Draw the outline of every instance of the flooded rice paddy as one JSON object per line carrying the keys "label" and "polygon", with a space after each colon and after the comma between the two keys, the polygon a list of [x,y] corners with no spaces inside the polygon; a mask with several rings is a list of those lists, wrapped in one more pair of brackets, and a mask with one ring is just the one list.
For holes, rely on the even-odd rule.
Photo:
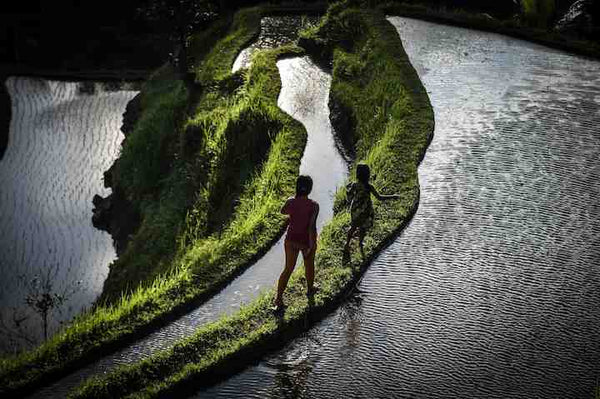
{"label": "flooded rice paddy", "polygon": [[376,258],[359,285],[356,293],[332,315],[280,351],[217,386],[197,392],[196,398],[594,398],[600,376],[600,157],[600,63],[503,36],[391,16],[409,56],[429,94],[435,113],[435,136],[419,169],[421,202],[416,216],[396,241]]}

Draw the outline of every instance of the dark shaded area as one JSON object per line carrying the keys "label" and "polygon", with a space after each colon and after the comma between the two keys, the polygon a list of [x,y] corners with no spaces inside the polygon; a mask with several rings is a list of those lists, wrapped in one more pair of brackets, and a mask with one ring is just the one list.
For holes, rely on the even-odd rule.
{"label": "dark shaded area", "polygon": [[332,93],[329,98],[330,118],[333,127],[335,127],[334,132],[337,148],[347,162],[354,162],[356,157],[355,149],[355,145],[357,138],[354,132],[356,131],[356,121],[352,111],[351,107],[345,105]]}
{"label": "dark shaded area", "polygon": [[129,238],[137,229],[141,220],[140,216],[135,208],[126,198],[122,191],[114,189],[113,193],[104,198],[99,195],[95,195],[92,200],[94,205],[92,220],[94,227],[107,232],[112,236],[115,249],[118,256],[122,254],[126,248]]}
{"label": "dark shaded area", "polygon": [[[487,13],[496,18],[507,19],[519,14],[521,8],[519,0],[394,0],[390,3],[418,4],[425,5],[437,8],[448,8],[453,9],[458,8],[480,13]],[[576,0],[555,0],[557,15],[563,15]]]}
{"label": "dark shaded area", "polygon": [[0,143],[0,161],[2,160],[8,144],[8,140],[10,124],[11,114],[11,104],[10,97],[5,86],[6,76],[0,74]]}
{"label": "dark shaded area", "polygon": [[[19,2],[4,2],[0,7],[0,68],[4,69],[25,66],[30,68],[71,70],[76,73],[84,69],[136,69],[150,71],[162,64],[173,50],[173,39],[188,31],[188,26],[197,29],[215,19],[217,15],[231,13],[240,8],[262,3],[260,1],[186,0],[172,1],[152,0],[148,1],[138,0],[125,1],[107,0],[100,2],[85,2],[77,0],[66,0],[58,2],[47,0],[26,0]],[[315,3],[313,0],[302,3]]]}
{"label": "dark shaded area", "polygon": [[[511,17],[519,12],[520,8],[518,1],[510,0],[398,0],[394,1],[388,1],[388,3],[416,4],[425,5],[436,8],[448,8],[452,9],[459,8],[474,12],[487,13],[496,18],[507,18]],[[369,3],[374,3],[373,1],[369,1]],[[574,0],[567,0],[572,2]]]}
{"label": "dark shaded area", "polygon": [[15,66],[25,66],[30,68],[71,70],[92,69],[140,69],[148,71],[158,67],[167,54],[169,47],[161,31],[166,28],[153,25],[138,16],[137,10],[144,2],[136,0],[126,2],[111,0],[100,2],[82,2],[75,0],[56,2],[46,0],[30,1],[17,3],[5,1],[2,7],[2,14],[0,38],[0,59],[4,68],[10,68],[14,70]]}
{"label": "dark shaded area", "polygon": [[[125,250],[130,237],[138,228],[141,221],[141,217],[135,206],[127,199],[123,190],[113,185],[112,173],[117,161],[108,170],[104,172],[104,187],[111,188],[113,193],[104,198],[99,195],[95,195],[92,201],[94,205],[92,220],[94,227],[107,232],[111,235],[117,255],[120,256]],[[133,131],[134,126],[140,115],[142,110],[141,103],[141,94],[138,94],[128,103],[124,114],[121,128],[126,140],[128,135]]]}
{"label": "dark shaded area", "polygon": [[555,29],[562,33],[566,34],[570,36],[585,38],[600,43],[600,2],[593,0],[577,0],[568,8],[562,9],[557,12],[558,20],[555,24]]}
{"label": "dark shaded area", "polygon": [[[262,3],[261,1],[189,0],[168,1],[162,0],[147,0],[88,2],[69,0],[55,2],[48,0],[27,0],[18,2],[4,2],[0,7],[0,76],[19,73],[34,74],[38,71],[59,71],[76,76],[91,71],[103,71],[106,76],[117,70],[123,75],[126,69],[140,78],[156,68],[176,53],[175,46],[189,29],[202,29],[218,15],[232,13],[237,9]],[[520,13],[519,1],[509,0],[400,0],[387,3],[428,5],[437,8],[459,8],[478,13],[486,13],[495,18],[508,19]],[[600,1],[584,1],[593,27],[586,34],[596,41],[600,35],[597,28],[600,24]],[[577,0],[556,0],[556,11],[552,21],[557,22]],[[371,6],[378,5],[382,2],[372,0],[354,1]],[[299,5],[329,3],[323,1],[293,2]],[[273,4],[285,4],[291,2],[281,1],[269,1]]]}

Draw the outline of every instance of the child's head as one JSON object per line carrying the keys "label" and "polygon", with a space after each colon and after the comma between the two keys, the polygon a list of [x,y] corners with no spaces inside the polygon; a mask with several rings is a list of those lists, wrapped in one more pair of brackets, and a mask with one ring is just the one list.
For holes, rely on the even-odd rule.
{"label": "child's head", "polygon": [[296,196],[302,196],[310,194],[311,190],[312,190],[313,182],[311,177],[307,175],[301,175],[297,178],[296,185]]}
{"label": "child's head", "polygon": [[357,180],[365,184],[369,184],[370,174],[370,169],[368,165],[364,164],[358,164],[356,170],[356,176]]}

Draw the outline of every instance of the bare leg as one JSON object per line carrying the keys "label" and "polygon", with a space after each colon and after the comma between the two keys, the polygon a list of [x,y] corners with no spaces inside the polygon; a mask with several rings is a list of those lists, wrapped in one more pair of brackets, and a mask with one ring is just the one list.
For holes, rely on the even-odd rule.
{"label": "bare leg", "polygon": [[305,271],[305,275],[307,283],[307,292],[310,296],[313,291],[314,293],[314,262],[316,249],[316,245],[309,251],[303,251],[303,256]]}
{"label": "bare leg", "polygon": [[295,248],[292,244],[285,240],[284,246],[285,250],[285,265],[284,269],[281,274],[278,281],[277,294],[275,301],[275,305],[278,306],[282,305],[283,303],[282,297],[291,275],[295,267],[295,266],[299,252],[299,249]]}
{"label": "bare leg", "polygon": [[349,251],[349,248],[350,242],[356,231],[357,227],[358,226],[351,226],[347,234],[347,240],[344,249],[345,252]]}
{"label": "bare leg", "polygon": [[365,256],[364,253],[364,248],[363,244],[366,233],[366,229],[362,228],[360,228],[359,231],[359,244],[361,255],[364,261]]}

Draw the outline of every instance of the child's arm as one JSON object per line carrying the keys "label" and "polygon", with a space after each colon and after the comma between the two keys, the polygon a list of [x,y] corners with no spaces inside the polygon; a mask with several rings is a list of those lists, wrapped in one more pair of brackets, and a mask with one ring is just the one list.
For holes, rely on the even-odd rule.
{"label": "child's arm", "polygon": [[379,194],[375,188],[370,183],[369,185],[370,191],[378,200],[383,201],[381,200],[399,199],[401,198],[400,195],[395,195],[397,194],[391,195],[385,195]]}
{"label": "child's arm", "polygon": [[290,197],[285,203],[281,209],[281,213],[284,214],[288,214],[289,216],[289,207],[293,198],[294,197]]}
{"label": "child's arm", "polygon": [[316,222],[319,211],[319,207],[318,203],[315,203],[315,209],[310,221],[309,226],[309,247],[308,251],[311,252],[313,248],[314,244],[316,240]]}

